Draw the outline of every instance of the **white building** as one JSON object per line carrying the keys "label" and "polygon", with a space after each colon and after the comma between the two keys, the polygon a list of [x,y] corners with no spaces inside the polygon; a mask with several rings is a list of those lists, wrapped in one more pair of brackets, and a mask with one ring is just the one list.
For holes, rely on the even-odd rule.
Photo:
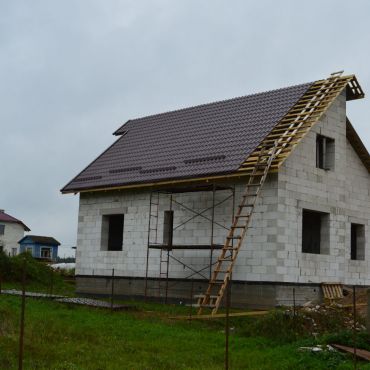
{"label": "white building", "polygon": [[[335,76],[325,80],[128,121],[114,133],[120,138],[76,177],[62,189],[63,193],[80,193],[80,200],[76,262],[77,288],[79,292],[108,294],[110,289],[110,277],[114,268],[116,292],[126,296],[168,297],[175,300],[184,300],[195,294],[204,292],[211,274],[217,264],[227,233],[253,170],[261,145],[273,145],[277,139],[278,150],[252,212],[252,216],[232,271],[232,303],[240,305],[267,306],[291,302],[293,287],[298,302],[320,297],[320,283],[325,282],[339,282],[346,284],[370,285],[370,194],[370,156],[345,114],[347,101],[365,97],[355,76]],[[173,242],[168,244],[168,230],[169,210],[173,211]]]}
{"label": "white building", "polygon": [[30,229],[21,221],[11,216],[4,212],[4,210],[0,210],[0,249],[4,251],[7,254],[13,256],[19,254],[19,246],[18,242],[23,238],[25,231],[30,231]]}

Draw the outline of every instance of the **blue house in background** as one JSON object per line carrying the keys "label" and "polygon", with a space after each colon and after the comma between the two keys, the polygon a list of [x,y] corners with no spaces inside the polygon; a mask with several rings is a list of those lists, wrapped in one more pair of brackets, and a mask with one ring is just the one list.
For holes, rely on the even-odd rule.
{"label": "blue house in background", "polygon": [[41,236],[31,235],[27,235],[21,239],[18,243],[20,244],[20,251],[21,253],[25,252],[29,252],[34,258],[44,260],[49,260],[54,261],[57,259],[58,251],[58,247],[60,244],[57,240],[52,237]]}

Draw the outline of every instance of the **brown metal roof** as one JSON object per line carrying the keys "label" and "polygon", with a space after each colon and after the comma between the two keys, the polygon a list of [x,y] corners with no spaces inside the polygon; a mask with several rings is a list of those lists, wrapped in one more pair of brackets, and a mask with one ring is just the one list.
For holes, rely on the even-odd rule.
{"label": "brown metal roof", "polygon": [[30,230],[23,222],[18,219],[6,213],[2,210],[0,210],[0,222],[9,223],[16,223],[20,225],[24,228],[25,231],[30,231]]}
{"label": "brown metal roof", "polygon": [[313,83],[299,85],[217,102],[131,120],[130,120],[115,132],[120,138],[63,188],[61,192],[78,192],[82,190],[116,187],[122,185],[150,183],[168,180],[194,178],[235,172],[248,155],[253,151],[278,122],[309,88]]}

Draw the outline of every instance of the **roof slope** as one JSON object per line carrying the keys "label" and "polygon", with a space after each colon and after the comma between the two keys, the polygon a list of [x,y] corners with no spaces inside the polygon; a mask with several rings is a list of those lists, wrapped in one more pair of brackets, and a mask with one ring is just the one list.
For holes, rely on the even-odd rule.
{"label": "roof slope", "polygon": [[3,211],[0,211],[0,222],[15,223],[19,224],[23,227],[25,231],[30,231],[30,230],[23,222],[8,214]]}
{"label": "roof slope", "polygon": [[346,134],[347,138],[355,151],[364,165],[370,174],[370,155],[367,149],[363,143],[361,139],[355,130],[348,118],[346,120]]}
{"label": "roof slope", "polygon": [[59,246],[61,244],[57,240],[52,237],[43,236],[31,235],[27,235],[23,237],[19,242],[20,243],[27,238],[32,240],[33,242],[46,245],[57,245]]}
{"label": "roof slope", "polygon": [[310,87],[313,83],[309,83],[193,107],[131,120],[114,133],[121,136],[115,143],[63,188],[61,192],[77,192],[81,190],[103,188],[184,178],[191,178],[235,172],[248,155],[252,152],[279,121]]}

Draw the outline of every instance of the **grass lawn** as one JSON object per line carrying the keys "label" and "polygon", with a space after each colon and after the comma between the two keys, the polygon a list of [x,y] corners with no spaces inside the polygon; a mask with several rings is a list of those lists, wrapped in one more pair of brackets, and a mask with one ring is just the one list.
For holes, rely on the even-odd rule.
{"label": "grass lawn", "polygon": [[[75,284],[68,284],[61,281],[57,281],[52,287],[48,285],[37,283],[39,282],[27,282],[26,287],[26,291],[43,293],[48,294],[52,293],[53,294],[59,295],[74,296],[75,290]],[[12,289],[22,291],[22,284],[19,282],[2,282],[1,289],[6,290],[10,290]]]}
{"label": "grass lawn", "polygon": [[[208,322],[195,321],[189,322],[168,319],[173,314],[187,314],[188,308],[153,304],[136,303],[137,311],[114,312],[75,306],[69,306],[45,300],[27,299],[26,308],[25,347],[24,369],[183,369],[224,369],[224,345],[223,320]],[[353,365],[350,357],[336,352],[311,353],[299,351],[299,347],[316,343],[314,339],[279,340],[260,335],[256,332],[252,337],[247,329],[263,318],[235,318],[231,320],[232,333],[230,339],[230,369],[352,369]],[[0,369],[17,369],[20,298],[0,295]],[[361,362],[358,368],[370,369],[369,365]]]}

